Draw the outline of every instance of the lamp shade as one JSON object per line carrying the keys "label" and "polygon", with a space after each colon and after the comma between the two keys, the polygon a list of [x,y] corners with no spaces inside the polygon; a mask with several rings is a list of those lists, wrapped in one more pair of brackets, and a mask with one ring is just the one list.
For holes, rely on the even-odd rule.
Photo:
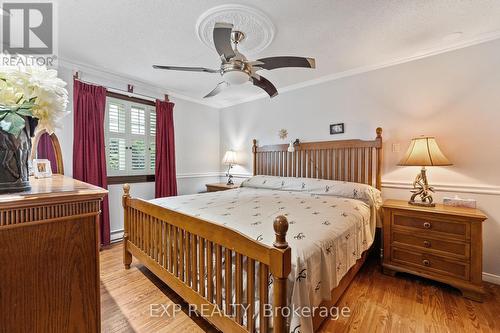
{"label": "lamp shade", "polygon": [[447,166],[452,164],[444,155],[440,149],[434,137],[423,136],[412,139],[409,147],[404,157],[398,164],[402,166]]}
{"label": "lamp shade", "polygon": [[228,165],[232,164],[236,164],[236,154],[234,151],[230,150],[228,150],[225,154],[223,161],[224,164]]}

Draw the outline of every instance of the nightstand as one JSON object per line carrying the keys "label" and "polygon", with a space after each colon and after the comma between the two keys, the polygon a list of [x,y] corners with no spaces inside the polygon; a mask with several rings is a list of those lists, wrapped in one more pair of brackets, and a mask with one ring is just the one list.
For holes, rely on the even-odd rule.
{"label": "nightstand", "polygon": [[228,185],[225,183],[214,183],[212,184],[206,184],[207,192],[212,192],[229,190],[232,189],[237,188],[240,186],[236,184],[232,185]]}
{"label": "nightstand", "polygon": [[482,281],[482,222],[488,218],[480,211],[475,209],[445,206],[439,204],[431,208],[427,207],[413,206],[404,201],[396,200],[387,200],[383,206],[384,219],[383,224],[383,270],[385,274],[393,275],[397,272],[406,272],[445,283],[453,286],[461,290],[463,296],[481,302],[484,295]]}

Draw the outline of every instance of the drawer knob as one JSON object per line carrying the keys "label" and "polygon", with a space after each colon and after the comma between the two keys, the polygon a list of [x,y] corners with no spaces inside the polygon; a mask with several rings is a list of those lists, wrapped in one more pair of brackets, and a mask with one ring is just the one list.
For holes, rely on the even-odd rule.
{"label": "drawer knob", "polygon": [[430,266],[430,261],[426,259],[423,260],[423,265],[428,266]]}
{"label": "drawer knob", "polygon": [[424,222],[423,224],[424,228],[429,229],[431,228],[431,223],[429,222]]}
{"label": "drawer knob", "polygon": [[428,248],[432,247],[431,246],[431,245],[430,241],[425,240],[423,243],[424,246]]}

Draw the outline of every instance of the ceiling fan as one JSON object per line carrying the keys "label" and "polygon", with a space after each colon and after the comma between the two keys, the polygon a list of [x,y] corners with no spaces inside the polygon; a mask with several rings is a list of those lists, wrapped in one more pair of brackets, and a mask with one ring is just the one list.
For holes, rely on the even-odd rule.
{"label": "ceiling fan", "polygon": [[256,86],[267,92],[271,98],[278,94],[276,87],[268,80],[256,72],[263,69],[269,70],[287,67],[315,68],[315,59],[311,58],[290,56],[282,56],[263,58],[253,61],[249,61],[243,54],[238,51],[238,44],[244,40],[245,34],[240,31],[233,31],[233,24],[227,23],[216,23],[214,27],[213,36],[214,43],[221,60],[221,67],[218,69],[213,69],[202,67],[190,67],[168,66],[154,65],[153,68],[159,69],[183,71],[197,72],[218,73],[223,77],[223,81],[218,84],[211,92],[207,94],[204,98],[215,96],[223,90],[231,85],[240,85],[250,81]]}

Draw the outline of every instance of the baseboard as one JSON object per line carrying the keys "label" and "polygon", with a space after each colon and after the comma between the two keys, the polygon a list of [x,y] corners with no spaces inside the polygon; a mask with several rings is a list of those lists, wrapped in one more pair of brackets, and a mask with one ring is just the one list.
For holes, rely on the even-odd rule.
{"label": "baseboard", "polygon": [[123,238],[124,231],[123,229],[119,229],[110,232],[110,242],[113,243],[121,241]]}
{"label": "baseboard", "polygon": [[[202,177],[225,176],[224,173],[209,172],[211,173],[189,174],[185,174],[178,178],[197,178]],[[500,275],[499,275],[484,272],[482,273],[483,281],[495,284],[500,285]],[[115,243],[121,241],[123,238],[124,229],[119,229],[110,232],[111,243]],[[389,182],[385,182],[381,185],[384,187],[395,188],[405,188],[410,186],[405,183]],[[234,178],[248,178],[252,176],[251,174],[243,173],[233,174]],[[467,192],[471,192],[470,188],[465,188],[460,191]],[[496,191],[492,191],[490,190],[488,194],[497,194]],[[400,185],[397,187],[395,186]],[[481,193],[484,194],[484,192]]]}
{"label": "baseboard", "polygon": [[483,281],[491,283],[498,285],[500,285],[500,276],[498,275],[496,275],[489,273],[484,272],[482,273]]}

